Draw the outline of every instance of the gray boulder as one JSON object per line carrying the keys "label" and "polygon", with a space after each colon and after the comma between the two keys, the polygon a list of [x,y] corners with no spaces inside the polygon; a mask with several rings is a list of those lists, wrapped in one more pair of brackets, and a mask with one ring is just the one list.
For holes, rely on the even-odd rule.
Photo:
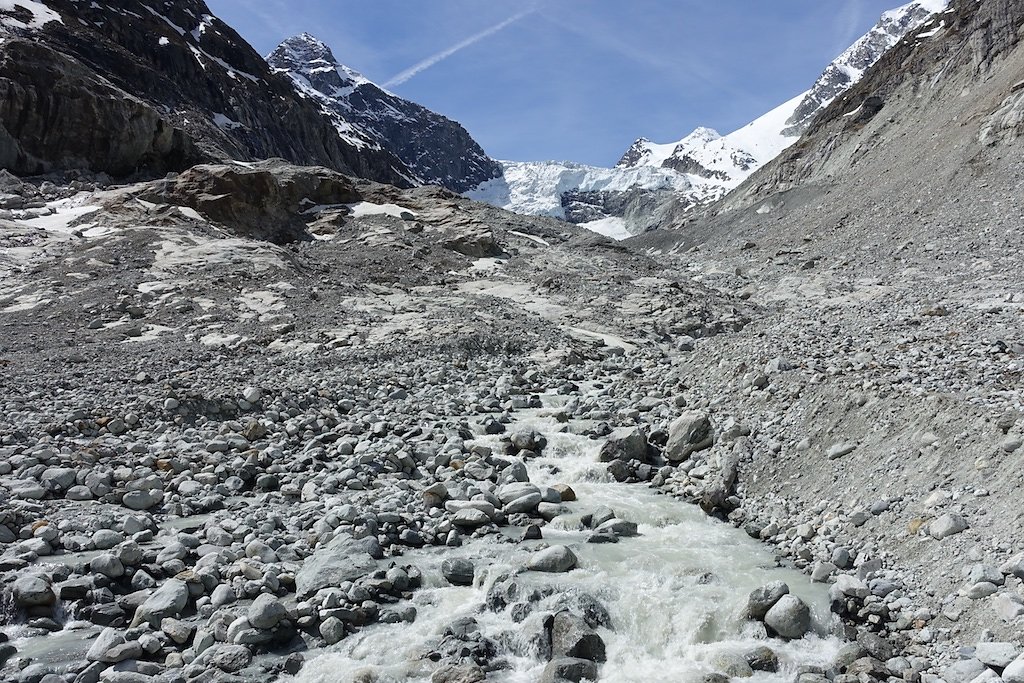
{"label": "gray boulder", "polygon": [[256,597],[247,612],[248,621],[254,628],[267,630],[275,627],[282,621],[288,618],[288,612],[284,605],[273,595],[265,593]]}
{"label": "gray boulder", "polygon": [[223,671],[230,673],[238,671],[248,666],[252,660],[252,654],[248,648],[242,645],[222,644],[214,647],[207,651],[205,660],[211,665]]}
{"label": "gray boulder", "polygon": [[764,620],[766,614],[782,597],[788,594],[790,590],[787,584],[781,581],[775,581],[752,591],[748,597],[747,610],[747,614],[751,619],[760,620]]}
{"label": "gray boulder", "polygon": [[1001,675],[1002,680],[1006,683],[1024,683],[1024,653],[1015,659],[1006,666]]}
{"label": "gray boulder", "polygon": [[441,567],[442,574],[447,581],[454,585],[467,586],[472,585],[474,580],[475,568],[473,564],[470,560],[461,558],[443,560]]}
{"label": "gray boulder", "polygon": [[452,518],[452,524],[461,528],[474,529],[484,525],[490,523],[491,519],[485,512],[477,508],[467,507],[457,511]]}
{"label": "gray boulder", "polygon": [[353,581],[378,569],[378,564],[363,547],[359,546],[358,542],[346,535],[340,535],[332,540],[327,546],[319,549],[306,559],[295,577],[296,593],[301,598],[308,596],[325,587],[337,586],[347,581]]}
{"label": "gray boulder", "polygon": [[968,528],[968,523],[961,515],[954,513],[947,513],[934,520],[929,525],[928,532],[935,540],[941,540],[948,537],[962,532]]}
{"label": "gray boulder", "polygon": [[979,676],[987,672],[986,666],[981,662],[974,658],[958,660],[944,669],[942,675],[943,679],[948,683],[969,683]]}
{"label": "gray boulder", "polygon": [[493,231],[485,227],[469,227],[456,234],[443,242],[444,246],[451,250],[473,258],[492,257],[500,255],[504,252],[495,239]]}
{"label": "gray boulder", "polygon": [[38,576],[25,576],[16,580],[12,587],[12,591],[15,603],[20,607],[50,606],[55,602],[56,597],[49,583],[45,578]]}
{"label": "gray boulder", "polygon": [[470,663],[461,663],[459,664],[447,664],[443,665],[433,672],[431,679],[431,683],[478,683],[486,679],[486,673],[478,665]]}
{"label": "gray boulder", "polygon": [[638,535],[638,528],[636,523],[618,519],[613,519],[602,523],[594,530],[598,533],[607,533],[619,537],[633,537]]}
{"label": "gray boulder", "polygon": [[136,611],[132,624],[134,626],[147,622],[157,629],[163,619],[169,617],[176,617],[182,613],[187,606],[190,594],[187,584],[177,579],[170,579],[141,604]]}
{"label": "gray boulder", "polygon": [[528,561],[527,568],[534,571],[554,573],[561,573],[569,571],[576,566],[578,560],[574,553],[566,546],[552,546],[533,555]]}
{"label": "gray boulder", "polygon": [[598,669],[597,664],[589,660],[572,658],[558,658],[549,662],[542,673],[539,683],[562,683],[566,681],[577,683],[583,680],[596,681],[598,677]]}
{"label": "gray boulder", "polygon": [[975,648],[975,657],[981,662],[987,666],[1001,669],[1006,667],[1015,660],[1021,650],[1011,642],[978,642]]}
{"label": "gray boulder", "polygon": [[536,494],[540,496],[541,492],[539,487],[534,484],[527,482],[513,482],[502,486],[497,489],[496,495],[503,505],[510,503],[525,496]]}
{"label": "gray boulder", "polygon": [[552,653],[557,657],[566,657],[583,659],[602,663],[606,658],[605,644],[601,637],[591,628],[587,624],[584,619],[567,611],[560,611],[553,616],[551,635]]}
{"label": "gray boulder", "polygon": [[344,638],[346,634],[344,622],[334,616],[330,616],[321,622],[319,629],[320,634],[328,645],[332,645],[338,642]]}
{"label": "gray boulder", "polygon": [[680,462],[686,460],[694,453],[711,447],[714,442],[714,432],[710,419],[705,413],[697,411],[687,411],[671,423],[669,430],[669,438],[664,451],[665,457],[671,462]]}
{"label": "gray boulder", "polygon": [[639,428],[633,427],[624,427],[613,430],[599,451],[599,461],[604,462],[610,462],[614,460],[634,460],[647,461],[647,438]]}
{"label": "gray boulder", "polygon": [[808,606],[796,596],[790,595],[784,595],[767,612],[764,619],[765,624],[775,633],[781,637],[788,639],[797,639],[802,637],[811,629],[811,615]]}
{"label": "gray boulder", "polygon": [[156,489],[148,490],[136,490],[125,493],[122,499],[122,504],[130,509],[139,511],[148,509],[160,504],[163,500],[163,491]]}
{"label": "gray boulder", "polygon": [[99,635],[90,647],[86,654],[86,659],[91,662],[101,662],[109,664],[113,664],[130,659],[139,658],[142,654],[142,646],[136,641],[128,641],[122,632],[112,627],[106,627]]}

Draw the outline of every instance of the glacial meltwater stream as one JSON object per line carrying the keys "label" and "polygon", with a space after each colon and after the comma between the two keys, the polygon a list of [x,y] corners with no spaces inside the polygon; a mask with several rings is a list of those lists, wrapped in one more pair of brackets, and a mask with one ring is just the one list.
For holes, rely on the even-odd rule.
{"label": "glacial meltwater stream", "polygon": [[[418,614],[414,623],[372,625],[329,648],[307,654],[307,664],[294,680],[306,683],[427,683],[436,664],[424,658],[449,624],[460,617],[474,617],[483,635],[497,643],[506,668],[489,672],[486,680],[501,683],[537,683],[546,664],[536,651],[536,635],[540,630],[538,613],[566,591],[582,591],[596,598],[609,612],[612,627],[597,629],[606,644],[607,660],[600,669],[600,680],[615,683],[696,681],[759,646],[768,645],[780,657],[778,672],[756,672],[750,680],[757,683],[792,681],[800,665],[828,665],[839,648],[839,641],[827,635],[831,621],[826,588],[797,571],[777,568],[768,549],[731,526],[708,518],[701,510],[637,484],[619,484],[610,479],[596,456],[602,442],[566,433],[555,420],[536,416],[514,424],[513,429],[536,429],[549,439],[543,456],[528,463],[531,482],[542,485],[570,484],[579,500],[565,505],[572,511],[543,527],[543,540],[518,543],[473,539],[461,548],[416,550],[405,555],[402,562],[416,564],[424,573],[424,586],[412,598]],[[484,605],[493,582],[521,570],[530,554],[545,544],[570,544],[580,561],[577,568],[565,574],[525,572],[515,578],[523,585],[558,590],[539,604],[533,616],[516,623],[511,607],[494,613]],[[777,579],[788,583],[792,591],[811,606],[819,634],[792,641],[765,638],[764,627],[743,617],[749,591]],[[586,544],[588,532],[580,531],[579,516],[603,505],[615,511],[617,517],[639,524],[639,535],[613,544]],[[440,574],[441,561],[462,556],[476,563],[476,579],[473,587],[451,587]],[[477,442],[497,446],[498,437],[485,437]]]}

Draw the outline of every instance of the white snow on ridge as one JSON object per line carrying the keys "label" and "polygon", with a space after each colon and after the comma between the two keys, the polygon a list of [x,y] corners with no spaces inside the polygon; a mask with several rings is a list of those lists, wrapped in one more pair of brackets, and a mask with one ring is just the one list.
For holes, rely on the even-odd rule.
{"label": "white snow on ridge", "polygon": [[[0,12],[13,13],[0,17],[0,27],[37,30],[41,28],[46,24],[53,21],[63,23],[61,16],[41,2],[34,0],[0,0]],[[16,7],[22,7],[32,15],[28,21],[20,21],[13,16]]]}
{"label": "white snow on ridge", "polygon": [[685,190],[691,186],[686,176],[671,170],[648,166],[633,168],[603,168],[568,162],[500,162],[505,170],[503,176],[486,182],[464,194],[471,199],[487,203],[518,213],[565,218],[561,200],[563,193],[573,190],[588,192],[604,191],[623,192],[634,188],[676,190]]}
{"label": "white snow on ridge", "polygon": [[745,151],[755,158],[760,165],[767,163],[799,139],[798,136],[786,136],[781,132],[785,126],[786,122],[807,93],[805,91],[743,127],[731,133],[723,138],[733,147]]}
{"label": "white snow on ridge", "polygon": [[638,140],[620,163],[628,166],[678,164],[689,158],[710,171],[728,177],[720,179],[722,188],[733,189],[756,170],[774,158],[798,139],[797,131],[847,89],[862,78],[867,68],[898,42],[905,34],[948,6],[950,0],[916,0],[883,14],[879,22],[828,65],[811,89],[784,103],[740,129],[721,138],[707,128],[699,128],[678,142],[663,144],[654,143],[642,138]]}

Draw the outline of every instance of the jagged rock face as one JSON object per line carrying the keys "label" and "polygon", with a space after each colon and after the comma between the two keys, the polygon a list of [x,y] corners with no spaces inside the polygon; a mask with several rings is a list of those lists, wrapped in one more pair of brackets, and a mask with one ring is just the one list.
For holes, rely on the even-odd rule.
{"label": "jagged rock face", "polygon": [[501,175],[501,166],[489,157],[460,124],[414,103],[387,92],[356,72],[339,63],[328,46],[309,34],[301,34],[282,43],[267,59],[273,67],[289,76],[300,94],[317,103],[333,121],[341,136],[370,148],[387,150],[402,160],[417,178],[426,183],[439,185],[457,192],[463,192]]}
{"label": "jagged rock face", "polygon": [[[728,174],[721,170],[715,171],[708,169],[693,158],[687,154],[675,154],[662,164],[663,167],[672,169],[681,173],[695,175],[704,178],[725,181],[729,180]],[[748,169],[751,163],[745,159],[742,154],[737,153],[737,157],[744,159],[744,164]]]}
{"label": "jagged rock face", "polygon": [[0,48],[0,167],[22,174],[43,173],[51,167],[84,167],[117,175],[129,175],[142,166],[157,171],[181,169],[202,158],[192,140],[181,130],[172,126],[154,107],[120,90],[78,62],[35,41],[8,38]]}
{"label": "jagged rock face", "polygon": [[589,191],[571,190],[560,195],[566,221],[581,224],[613,217],[623,218],[627,229],[633,233],[643,232],[649,224],[650,210],[671,195],[671,191],[661,190],[651,190],[637,187],[626,191]]}
{"label": "jagged rock face", "polygon": [[925,22],[932,14],[945,6],[945,0],[925,0],[907,5],[900,9],[885,13],[872,30],[847,49],[843,54],[828,66],[788,119],[783,134],[789,136],[798,136],[804,133],[818,114],[830,103],[847,90],[877,61],[905,35]]}
{"label": "jagged rock face", "polygon": [[640,165],[648,154],[648,147],[651,141],[646,138],[642,137],[637,139],[623,155],[616,164],[616,167],[634,167]]}
{"label": "jagged rock face", "polygon": [[[10,38],[0,45],[0,57],[9,62],[6,89],[17,96],[4,107],[2,156],[17,173],[37,173],[68,167],[121,174],[136,170],[152,173],[185,168],[199,158],[210,160],[279,157],[300,163],[313,163],[385,182],[408,185],[409,172],[397,158],[384,150],[353,146],[335,135],[333,127],[314,104],[296,96],[289,80],[274,74],[262,58],[232,29],[213,16],[203,0],[138,0],[130,11],[120,6],[67,0],[46,0],[46,8],[60,18],[37,25],[9,17],[0,23],[0,32],[21,35],[50,50],[35,49],[32,69],[13,66],[25,48]],[[39,108],[39,102],[46,104],[52,77],[79,97]],[[68,148],[64,123],[73,123],[88,133],[92,141]],[[61,125],[48,125],[42,114],[59,110]],[[144,145],[125,133],[124,121],[130,130],[154,142]]]}
{"label": "jagged rock face", "polygon": [[144,199],[158,203],[171,203],[192,208],[211,220],[230,227],[238,235],[280,244],[313,239],[306,226],[313,220],[313,207],[342,205],[359,201],[361,197],[351,178],[322,167],[294,166],[272,160],[242,166],[222,164],[198,165],[175,177],[154,182],[139,195]]}

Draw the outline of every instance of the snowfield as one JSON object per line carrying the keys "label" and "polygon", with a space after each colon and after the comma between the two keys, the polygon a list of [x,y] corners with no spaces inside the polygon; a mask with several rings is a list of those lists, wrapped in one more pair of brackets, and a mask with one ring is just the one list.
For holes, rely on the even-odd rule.
{"label": "snowfield", "polygon": [[692,186],[686,176],[672,170],[653,167],[625,168],[603,168],[568,162],[502,162],[504,176],[487,182],[466,193],[468,198],[487,203],[518,213],[559,218],[566,218],[560,199],[564,193],[575,190],[586,192],[608,191],[623,192],[637,188],[652,190],[667,190],[684,191]]}

